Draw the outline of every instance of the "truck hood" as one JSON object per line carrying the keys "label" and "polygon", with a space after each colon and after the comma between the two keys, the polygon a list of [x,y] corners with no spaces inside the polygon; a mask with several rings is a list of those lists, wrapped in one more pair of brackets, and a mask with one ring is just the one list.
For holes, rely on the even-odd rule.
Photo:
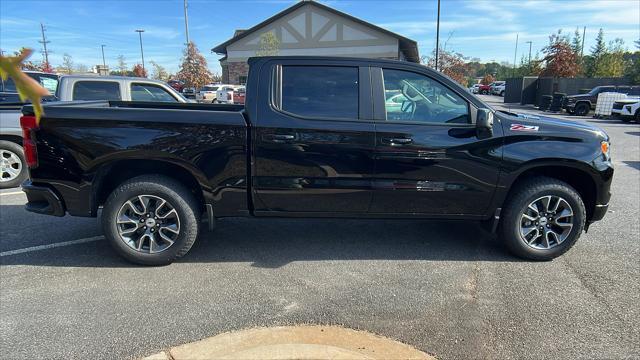
{"label": "truck hood", "polygon": [[590,98],[591,96],[590,94],[586,93],[587,94],[583,94],[569,95],[565,97],[568,99],[575,99],[586,98]]}
{"label": "truck hood", "polygon": [[531,135],[554,136],[560,136],[586,139],[587,138],[598,138],[601,140],[608,140],[609,138],[605,131],[596,126],[583,122],[564,120],[552,117],[524,114],[507,113],[499,111],[497,113],[503,124],[503,128],[508,135],[527,134]]}

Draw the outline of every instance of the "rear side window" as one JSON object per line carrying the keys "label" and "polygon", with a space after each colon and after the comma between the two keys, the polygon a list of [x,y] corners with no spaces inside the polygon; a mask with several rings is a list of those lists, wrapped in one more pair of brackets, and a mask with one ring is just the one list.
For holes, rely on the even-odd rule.
{"label": "rear side window", "polygon": [[176,102],[177,100],[170,94],[166,90],[159,86],[155,85],[147,84],[133,83],[131,86],[131,100],[134,101],[164,102]]}
{"label": "rear side window", "polygon": [[280,110],[299,116],[313,118],[340,119],[358,119],[358,67],[306,66],[283,66],[282,71],[279,106]]}
{"label": "rear side window", "polygon": [[638,86],[632,86],[628,94],[628,95],[633,96],[640,96],[640,87]]}
{"label": "rear side window", "polygon": [[72,100],[121,100],[121,96],[119,83],[107,81],[79,81],[74,84]]}
{"label": "rear side window", "polygon": [[12,79],[11,78],[7,78],[4,82],[4,87],[3,91],[8,92],[17,92],[15,85]]}

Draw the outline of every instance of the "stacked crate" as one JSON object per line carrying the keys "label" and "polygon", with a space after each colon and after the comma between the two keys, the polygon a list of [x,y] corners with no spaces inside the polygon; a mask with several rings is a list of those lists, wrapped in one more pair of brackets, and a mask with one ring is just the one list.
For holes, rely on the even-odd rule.
{"label": "stacked crate", "polygon": [[611,111],[613,107],[614,102],[618,100],[628,97],[623,93],[609,92],[599,93],[597,100],[595,112],[594,117],[606,117],[611,115]]}

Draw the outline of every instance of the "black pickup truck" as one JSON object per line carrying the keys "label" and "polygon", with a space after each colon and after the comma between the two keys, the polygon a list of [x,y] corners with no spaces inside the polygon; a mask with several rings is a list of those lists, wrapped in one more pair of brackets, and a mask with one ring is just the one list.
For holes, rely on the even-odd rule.
{"label": "black pickup truck", "polygon": [[602,130],[585,124],[519,116],[494,110],[447,77],[424,66],[404,62],[343,58],[267,57],[251,59],[245,106],[127,102],[78,102],[44,105],[45,115],[37,125],[30,106],[25,106],[21,120],[30,179],[22,185],[28,197],[27,210],[42,214],[96,217],[100,208],[105,236],[121,255],[133,262],[152,265],[169,263],[186,254],[198,236],[200,220],[213,227],[216,218],[241,216],[284,217],[417,218],[474,220],[484,222],[489,230],[497,232],[514,254],[534,260],[549,260],[565,253],[592,222],[602,219],[608,207],[613,170],[609,154],[609,138]]}

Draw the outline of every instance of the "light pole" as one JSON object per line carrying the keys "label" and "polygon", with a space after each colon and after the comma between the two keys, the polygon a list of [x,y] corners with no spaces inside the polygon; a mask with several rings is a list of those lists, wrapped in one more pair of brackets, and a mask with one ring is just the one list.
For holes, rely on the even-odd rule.
{"label": "light pole", "polygon": [[103,66],[106,70],[106,64],[104,52],[104,47],[107,45],[102,44],[101,47],[103,62]]}
{"label": "light pole", "polygon": [[[532,72],[531,71],[531,57],[532,41],[528,41],[524,42],[529,44],[529,49],[528,64],[529,72]],[[531,75],[530,73],[528,74]]]}
{"label": "light pole", "polygon": [[440,0],[438,0],[437,15],[437,24],[436,43],[435,62],[435,69],[437,72],[438,68],[439,50],[439,36],[440,16]]}
{"label": "light pole", "polygon": [[134,31],[139,33],[140,48],[141,50],[142,66],[143,70],[145,70],[144,55],[143,51],[142,38],[142,33],[146,30],[141,29],[137,29]]}
{"label": "light pole", "polygon": [[188,20],[188,14],[187,7],[188,9],[187,0],[184,0],[184,8],[185,24],[186,42],[188,47],[189,41],[189,37]]}

